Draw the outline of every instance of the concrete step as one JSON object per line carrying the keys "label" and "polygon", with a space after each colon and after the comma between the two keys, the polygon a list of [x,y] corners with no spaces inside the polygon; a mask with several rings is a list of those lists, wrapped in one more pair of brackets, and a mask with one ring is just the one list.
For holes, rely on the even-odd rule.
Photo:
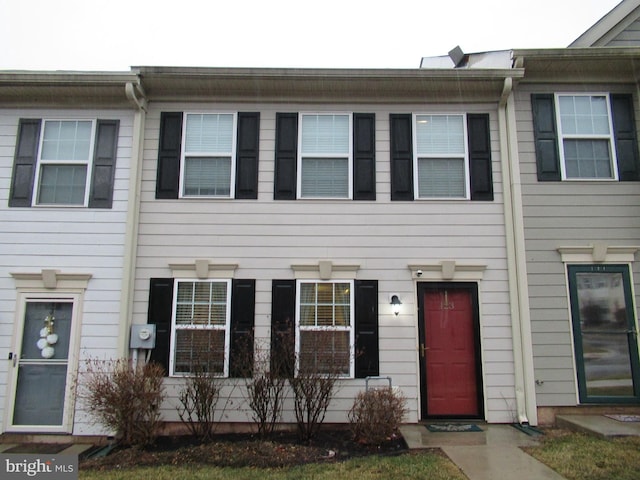
{"label": "concrete step", "polygon": [[640,436],[640,422],[625,422],[616,420],[603,415],[556,415],[556,423],[558,427],[573,430],[606,438],[628,436]]}

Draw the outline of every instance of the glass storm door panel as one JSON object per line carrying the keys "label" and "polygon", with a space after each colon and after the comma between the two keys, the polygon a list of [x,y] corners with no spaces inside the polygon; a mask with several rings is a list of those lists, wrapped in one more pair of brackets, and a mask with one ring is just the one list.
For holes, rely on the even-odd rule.
{"label": "glass storm door panel", "polygon": [[18,370],[12,422],[13,426],[63,426],[67,378],[68,358],[73,304],[69,302],[49,302],[29,301],[26,305],[22,340],[17,365]]}
{"label": "glass storm door panel", "polygon": [[629,267],[625,265],[577,265],[568,267],[574,339],[580,401],[584,403],[637,403],[640,399],[640,386],[637,335],[630,283]]}

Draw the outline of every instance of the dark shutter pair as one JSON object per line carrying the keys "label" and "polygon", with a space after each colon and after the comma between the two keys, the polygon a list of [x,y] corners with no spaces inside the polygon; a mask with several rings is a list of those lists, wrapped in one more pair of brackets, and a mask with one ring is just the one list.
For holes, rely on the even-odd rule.
{"label": "dark shutter pair", "polygon": [[[183,112],[161,112],[157,170],[156,193],[156,199],[179,199],[179,178],[181,154]],[[260,114],[256,112],[239,112],[237,117],[236,171],[235,182],[235,199],[258,199],[258,171]]]}
{"label": "dark shutter pair", "polygon": [[[295,200],[297,196],[297,169],[298,113],[276,113],[276,122],[275,169],[274,182],[274,200]],[[353,113],[353,190],[352,194],[354,200],[376,200],[375,150],[375,114]]]}
{"label": "dark shutter pair", "polygon": [[[360,378],[379,375],[378,290],[378,282],[374,280],[356,280],[354,284],[355,292],[355,377]],[[293,374],[295,349],[293,343],[295,339],[295,318],[296,280],[274,280],[272,286],[272,314],[271,337],[272,368],[274,368],[273,356],[279,356],[278,366],[285,366],[282,375],[289,375]],[[283,355],[287,357],[287,361],[281,361]]]}
{"label": "dark shutter pair", "polygon": [[[537,176],[539,181],[561,181],[561,172],[559,148],[563,148],[559,142],[556,121],[555,102],[553,94],[531,94],[537,169]],[[640,180],[640,171],[633,101],[632,95],[624,94],[610,94],[614,135],[619,177],[620,181],[635,181]]]}
{"label": "dark shutter pair", "polygon": [[[229,371],[230,377],[239,377],[247,375],[253,362],[255,305],[255,279],[233,279],[232,284],[230,330],[230,344]],[[169,374],[169,364],[174,278],[151,278],[150,283],[150,290],[147,323],[156,325],[156,346],[151,352],[150,360],[159,363],[165,368],[165,372]]]}
{"label": "dark shutter pair", "polygon": [[[40,133],[43,124],[41,119],[21,119],[19,123],[9,201],[9,207],[31,207],[33,194],[37,188],[34,184],[35,179]],[[92,208],[112,208],[119,124],[119,120],[97,120],[94,154],[88,206]]]}
{"label": "dark shutter pair", "polygon": [[[413,150],[413,120],[411,114],[390,114],[391,197],[391,201],[414,201]],[[493,191],[489,118],[489,114],[468,114],[467,119],[469,160],[470,170],[470,200],[493,201]]]}

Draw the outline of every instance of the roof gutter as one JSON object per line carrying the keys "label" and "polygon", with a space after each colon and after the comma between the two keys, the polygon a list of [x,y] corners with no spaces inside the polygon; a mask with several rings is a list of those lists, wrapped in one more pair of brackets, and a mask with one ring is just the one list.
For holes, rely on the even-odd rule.
{"label": "roof gutter", "polygon": [[509,289],[514,361],[515,395],[517,422],[523,425],[538,425],[537,416],[529,308],[524,236],[523,213],[520,178],[514,101],[513,96],[513,78],[505,78],[498,110],[500,137],[501,165],[504,178],[503,187]]}

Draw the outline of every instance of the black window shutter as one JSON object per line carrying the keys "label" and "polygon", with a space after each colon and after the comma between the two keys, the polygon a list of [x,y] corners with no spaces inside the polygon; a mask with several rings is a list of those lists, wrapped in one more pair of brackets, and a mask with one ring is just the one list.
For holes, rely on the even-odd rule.
{"label": "black window shutter", "polygon": [[162,112],[161,114],[156,186],[156,199],[177,199],[179,196],[179,177],[180,167],[182,126],[183,116],[182,112]]}
{"label": "black window shutter", "polygon": [[379,375],[379,343],[378,320],[378,284],[377,280],[355,280],[355,291],[355,378],[362,378]]}
{"label": "black window shutter", "polygon": [[20,119],[18,129],[11,185],[11,190],[8,203],[9,207],[30,207],[32,203],[32,196],[34,187],[35,171],[37,160],[37,155],[41,123],[41,119]]}
{"label": "black window shutter", "polygon": [[489,114],[469,114],[467,118],[469,154],[470,172],[470,180],[471,200],[491,201],[494,199],[493,194],[492,168],[489,123]]}
{"label": "black window shutter", "polygon": [[640,171],[638,149],[634,111],[633,96],[628,94],[611,94],[611,103],[615,141],[615,145],[618,167],[619,180],[623,181],[635,181],[640,180]]}
{"label": "black window shutter", "polygon": [[240,199],[258,199],[258,169],[259,147],[259,134],[260,116],[259,112],[238,112],[236,162],[236,175],[235,198]]}
{"label": "black window shutter", "polygon": [[295,360],[295,314],[296,280],[273,280],[272,285],[271,340],[271,371],[286,377],[292,377],[294,372]]}
{"label": "black window shutter", "polygon": [[560,181],[561,177],[560,162],[555,113],[555,106],[553,94],[532,94],[531,98],[532,104],[534,135],[537,165],[537,176],[539,181]]}
{"label": "black window shutter", "polygon": [[167,376],[169,373],[169,362],[173,298],[174,278],[151,278],[150,282],[148,315],[147,324],[156,324],[156,337],[155,348],[151,351],[150,360],[158,363],[164,367]]}
{"label": "black window shutter", "polygon": [[375,141],[375,114],[354,113],[353,118],[354,169],[353,200],[376,200]]}
{"label": "black window shutter", "polygon": [[412,139],[412,114],[390,114],[391,182],[391,201],[401,201],[414,200],[413,179],[413,162]]}
{"label": "black window shutter", "polygon": [[274,200],[295,200],[297,188],[297,146],[298,124],[298,113],[276,113],[276,133],[275,156],[274,191]]}
{"label": "black window shutter", "polygon": [[232,281],[231,314],[230,325],[231,329],[230,348],[230,369],[229,373],[230,377],[250,377],[252,373],[253,363],[254,339],[255,304],[255,280],[251,279],[235,279]]}
{"label": "black window shutter", "polygon": [[96,136],[89,201],[89,207],[96,208],[111,208],[113,199],[113,189],[114,185],[118,138],[119,124],[119,120],[97,120]]}

